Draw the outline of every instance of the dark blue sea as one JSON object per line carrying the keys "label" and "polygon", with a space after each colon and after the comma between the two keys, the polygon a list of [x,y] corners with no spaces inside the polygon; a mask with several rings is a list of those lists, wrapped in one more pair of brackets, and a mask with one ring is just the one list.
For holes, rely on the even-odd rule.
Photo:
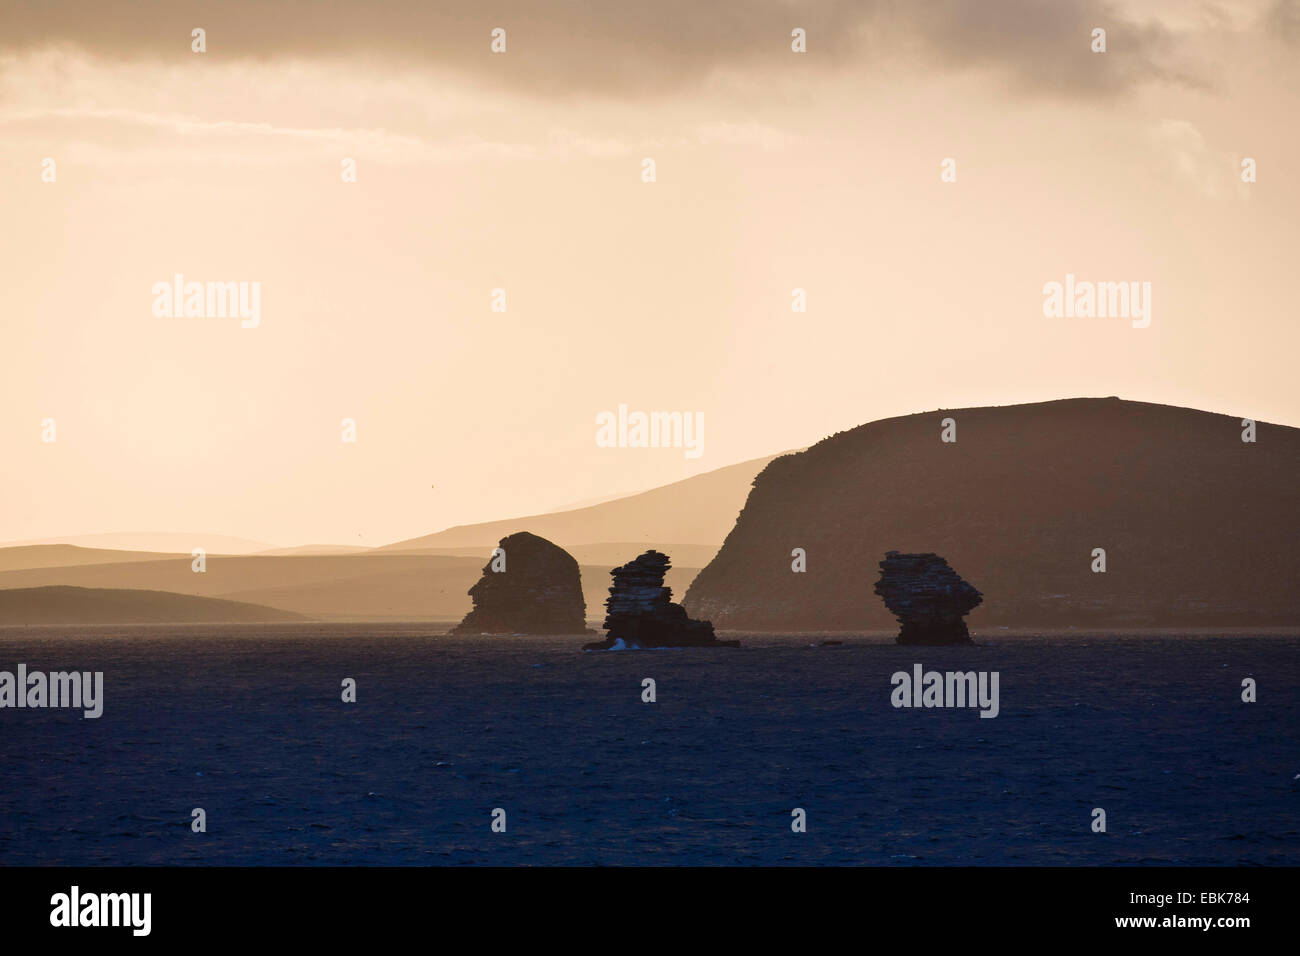
{"label": "dark blue sea", "polygon": [[[104,671],[104,714],[96,721],[68,711],[0,709],[0,865],[52,864],[865,865],[1300,864],[1300,637],[1280,635],[978,635],[974,648],[899,648],[889,636],[743,635],[740,649],[581,652],[582,638],[447,638],[431,625],[306,625],[105,629],[0,628],[0,669]],[[929,670],[998,671],[1000,714],[983,720],[975,709],[895,709],[890,676],[917,663]],[[342,679],[356,679],[357,703],[341,702]],[[191,810],[206,810],[207,833],[191,832]],[[1257,680],[1258,702],[1240,700],[1245,677]],[[793,809],[806,810],[807,832],[791,832]],[[655,679],[657,702],[642,702],[642,679]],[[1107,833],[1092,832],[1093,808],[1106,811]],[[491,830],[494,808],[505,810],[506,832]]]}

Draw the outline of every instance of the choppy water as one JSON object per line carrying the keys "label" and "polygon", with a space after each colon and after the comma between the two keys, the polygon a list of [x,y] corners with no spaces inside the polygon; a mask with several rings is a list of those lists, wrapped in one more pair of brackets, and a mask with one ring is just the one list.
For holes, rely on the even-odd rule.
{"label": "choppy water", "polygon": [[[99,721],[68,712],[0,709],[0,864],[1136,864],[1300,864],[1300,637],[997,636],[972,649],[904,649],[881,637],[845,637],[841,647],[809,647],[810,637],[746,636],[742,649],[582,653],[575,639],[435,637],[419,626],[293,625],[271,627],[109,629],[93,635],[61,629],[0,629],[0,668],[103,670],[106,702]],[[889,675],[918,662],[928,669],[1000,671],[1000,717],[981,720],[975,710],[893,709]],[[1241,703],[1241,679],[1257,679],[1259,702]],[[1108,833],[1090,832],[1093,807],[1107,810]],[[193,807],[207,810],[207,834],[189,830]],[[357,680],[358,703],[341,703],[340,682]],[[807,833],[790,832],[794,807],[807,810]],[[507,833],[490,832],[491,811],[507,811]],[[657,681],[657,703],[640,700],[644,677]]]}

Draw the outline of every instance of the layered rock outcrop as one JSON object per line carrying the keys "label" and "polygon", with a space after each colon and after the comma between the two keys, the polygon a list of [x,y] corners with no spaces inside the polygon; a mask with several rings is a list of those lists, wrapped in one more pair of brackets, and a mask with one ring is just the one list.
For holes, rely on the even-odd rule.
{"label": "layered rock outcrop", "polygon": [[590,634],[585,625],[585,602],[582,594],[579,567],[575,559],[563,549],[542,537],[526,532],[519,532],[500,539],[498,551],[483,569],[482,578],[468,591],[475,605],[451,634],[519,633],[526,634]]}
{"label": "layered rock outcrop", "polygon": [[890,550],[880,563],[881,577],[874,589],[902,626],[897,640],[899,644],[954,644],[971,643],[964,616],[982,602],[982,594],[957,574],[942,557],[934,553],[907,554]]}
{"label": "layered rock outcrop", "polygon": [[603,625],[607,630],[606,640],[587,644],[585,649],[634,648],[687,646],[738,646],[739,641],[719,641],[710,622],[691,619],[681,605],[671,602],[671,589],[663,585],[665,575],[671,566],[669,556],[651,549],[630,562],[611,571],[614,581],[606,602],[607,614]]}

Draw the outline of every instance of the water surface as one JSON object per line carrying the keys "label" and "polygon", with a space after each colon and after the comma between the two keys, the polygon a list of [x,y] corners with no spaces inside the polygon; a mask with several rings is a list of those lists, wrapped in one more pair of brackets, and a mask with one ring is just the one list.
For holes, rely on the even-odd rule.
{"label": "water surface", "polygon": [[[95,721],[67,711],[0,710],[0,864],[891,864],[1300,864],[1300,637],[1292,635],[985,635],[969,648],[899,648],[886,636],[840,636],[842,647],[809,646],[817,636],[742,635],[742,649],[583,653],[580,638],[447,638],[430,625],[308,625],[0,630],[0,668],[103,670],[105,714]],[[921,662],[927,669],[999,671],[1000,716],[981,720],[977,710],[895,709],[890,704],[890,674]],[[1258,680],[1258,703],[1241,703],[1242,678]],[[1090,832],[1094,807],[1106,809],[1108,833]],[[190,832],[194,807],[207,810],[207,833]],[[341,702],[341,681],[356,679],[358,703]],[[793,808],[807,810],[807,833],[790,831]],[[642,703],[642,678],[656,680],[657,703]],[[491,832],[491,812],[506,809],[507,832]]]}

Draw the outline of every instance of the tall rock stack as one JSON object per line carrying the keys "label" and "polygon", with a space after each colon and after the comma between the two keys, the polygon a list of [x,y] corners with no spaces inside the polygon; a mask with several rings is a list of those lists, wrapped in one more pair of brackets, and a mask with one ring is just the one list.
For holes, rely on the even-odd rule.
{"label": "tall rock stack", "polygon": [[501,539],[498,546],[503,554],[494,556],[484,568],[481,579],[468,591],[475,605],[451,634],[517,633],[528,634],[590,634],[585,623],[585,602],[582,594],[579,567],[575,559],[564,550],[546,539],[527,532],[519,532]]}
{"label": "tall rock stack", "polygon": [[933,645],[970,643],[971,639],[963,617],[982,602],[982,594],[957,574],[942,557],[934,553],[911,554],[889,551],[880,565],[882,574],[874,589],[883,599],[888,610],[897,617],[902,626],[896,643]]}
{"label": "tall rock stack", "polygon": [[614,581],[606,601],[607,615],[603,625],[607,630],[606,640],[586,645],[586,649],[607,649],[617,646],[632,648],[686,646],[738,646],[739,641],[718,641],[711,622],[691,619],[681,605],[671,602],[671,589],[662,584],[671,565],[668,555],[651,549],[629,563],[610,571]]}

